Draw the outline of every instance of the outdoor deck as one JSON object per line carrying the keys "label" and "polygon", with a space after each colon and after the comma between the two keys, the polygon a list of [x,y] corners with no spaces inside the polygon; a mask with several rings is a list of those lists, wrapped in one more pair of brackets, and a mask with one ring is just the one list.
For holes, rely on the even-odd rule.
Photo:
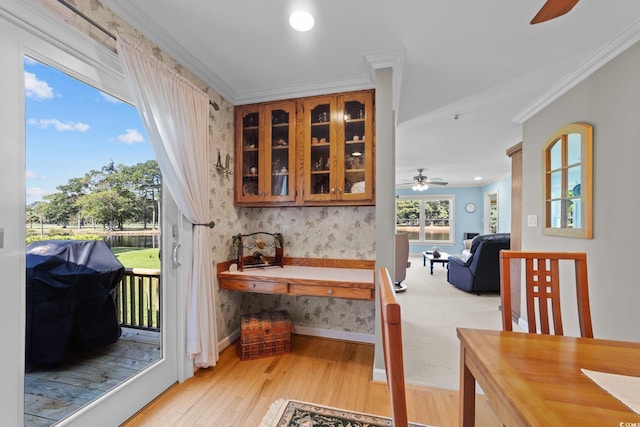
{"label": "outdoor deck", "polygon": [[58,368],[25,373],[25,426],[49,426],[61,420],[161,359],[160,332],[123,328],[121,337],[117,342],[92,353],[74,355],[63,365]]}

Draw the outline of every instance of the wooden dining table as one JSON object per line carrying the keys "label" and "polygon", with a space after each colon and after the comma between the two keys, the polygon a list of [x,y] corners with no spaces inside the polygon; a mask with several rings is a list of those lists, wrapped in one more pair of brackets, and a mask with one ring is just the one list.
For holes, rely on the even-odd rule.
{"label": "wooden dining table", "polygon": [[640,416],[585,375],[581,369],[631,376],[640,378],[640,343],[609,340],[462,328],[458,328],[457,333],[461,344],[460,401],[460,425],[466,427],[475,425],[476,381],[504,426],[552,426],[556,427],[575,426],[640,426]]}

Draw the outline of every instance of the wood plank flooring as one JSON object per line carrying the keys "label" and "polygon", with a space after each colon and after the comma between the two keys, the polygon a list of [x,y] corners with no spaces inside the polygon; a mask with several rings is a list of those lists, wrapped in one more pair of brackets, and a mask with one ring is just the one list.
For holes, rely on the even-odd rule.
{"label": "wood plank flooring", "polygon": [[143,370],[161,358],[159,333],[124,329],[118,341],[95,352],[70,356],[68,362],[54,369],[33,371],[25,374],[25,426],[49,426],[61,420]]}
{"label": "wood plank flooring", "polygon": [[[183,383],[174,385],[125,423],[124,427],[147,426],[184,426],[257,427],[272,402],[280,398],[296,399],[335,407],[387,416],[390,412],[386,383],[371,381],[374,352],[373,345],[318,338],[300,335],[292,335],[291,354],[252,360],[240,361],[234,345],[222,351],[217,367],[198,370],[195,376]],[[409,417],[411,421],[445,427],[458,425],[458,392],[408,385],[407,392]],[[501,425],[483,397],[478,397],[477,408],[477,426],[491,427]]]}

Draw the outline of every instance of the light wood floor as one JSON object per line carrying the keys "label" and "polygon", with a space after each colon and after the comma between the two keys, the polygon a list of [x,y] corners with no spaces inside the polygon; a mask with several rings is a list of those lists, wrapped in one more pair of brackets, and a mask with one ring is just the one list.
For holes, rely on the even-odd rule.
{"label": "light wood floor", "polygon": [[[294,399],[357,411],[389,416],[390,412],[386,383],[371,381],[374,352],[373,345],[293,335],[290,354],[245,361],[239,360],[234,345],[222,351],[217,367],[199,370],[194,377],[181,384],[176,384],[125,423],[124,427],[143,426],[184,426],[257,427],[273,401],[280,398]],[[407,392],[409,417],[411,421],[445,427],[458,425],[458,392],[408,385]],[[483,397],[479,397],[477,405],[477,425],[485,427],[501,425]]]}

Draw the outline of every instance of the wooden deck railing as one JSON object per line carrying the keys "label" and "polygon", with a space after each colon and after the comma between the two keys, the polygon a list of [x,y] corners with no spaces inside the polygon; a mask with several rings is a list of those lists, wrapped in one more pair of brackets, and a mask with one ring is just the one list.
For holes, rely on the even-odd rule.
{"label": "wooden deck railing", "polygon": [[117,298],[117,309],[119,322],[121,326],[131,328],[156,331],[160,331],[160,311],[161,301],[160,270],[154,269],[149,269],[127,268],[125,275],[119,286],[119,290]]}

